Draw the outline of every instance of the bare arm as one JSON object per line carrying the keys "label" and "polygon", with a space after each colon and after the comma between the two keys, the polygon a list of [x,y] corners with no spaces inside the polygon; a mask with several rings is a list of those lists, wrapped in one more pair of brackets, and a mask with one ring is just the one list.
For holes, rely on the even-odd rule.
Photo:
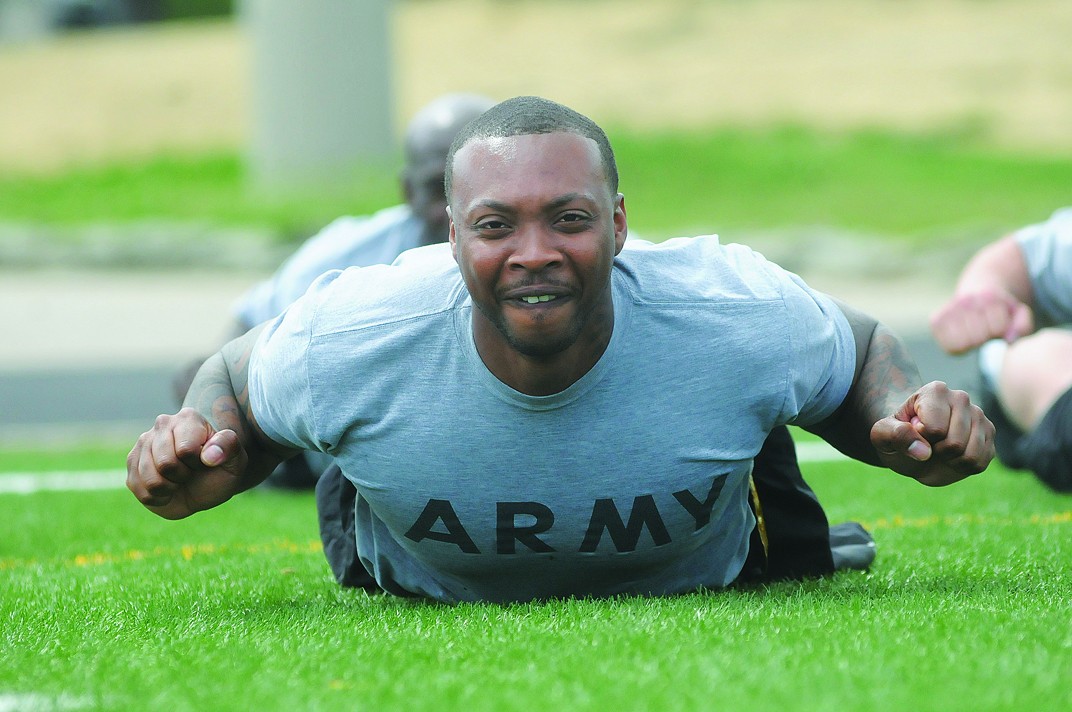
{"label": "bare arm", "polygon": [[[183,403],[194,379],[201,367],[210,357],[198,357],[186,364],[172,377],[171,384],[174,397],[177,404]],[[225,343],[238,338],[246,333],[252,328],[239,319],[235,319],[230,325],[225,341]]]}
{"label": "bare arm", "polygon": [[1031,280],[1023,253],[1013,236],[1009,235],[983,248],[972,257],[962,271],[957,283],[953,297],[932,315],[930,322],[932,332],[939,345],[949,353],[958,354],[977,347],[991,339],[1002,338],[1010,341],[1034,332],[1034,298]]}
{"label": "bare arm", "polygon": [[1025,304],[1033,306],[1033,290],[1026,262],[1022,250],[1012,235],[1008,235],[978,250],[965,266],[958,279],[955,294],[959,295],[978,292],[990,289],[1001,289]]}
{"label": "bare arm", "polygon": [[141,435],[127,458],[127,486],[147,508],[165,518],[176,519],[222,504],[236,494],[261,482],[279,462],[297,452],[272,441],[260,429],[249,407],[247,378],[249,358],[259,332],[258,328],[224,346],[220,352],[207,360],[194,378],[182,409],[176,415],[159,415],[152,429]]}
{"label": "bare arm", "polygon": [[194,379],[183,403],[183,408],[192,408],[212,425],[216,431],[229,430],[235,432],[249,459],[244,476],[251,487],[264,480],[281,461],[297,453],[271,440],[260,428],[250,407],[248,387],[248,366],[254,345],[264,326],[253,329],[224,345],[220,352],[207,360]]}
{"label": "bare arm", "polygon": [[903,343],[894,333],[871,317],[842,303],[836,302],[850,324],[856,346],[856,363],[852,386],[843,403],[831,417],[807,429],[824,438],[844,454],[869,464],[882,465],[870,439],[870,430],[874,423],[897,410],[904,401],[923,384],[915,363]]}
{"label": "bare arm", "polygon": [[984,470],[994,456],[993,426],[978,407],[971,403],[966,393],[952,390],[939,381],[923,385],[917,368],[902,341],[890,330],[865,314],[842,304],[838,304],[851,325],[857,348],[856,368],[852,385],[843,403],[831,417],[809,429],[849,456],[872,465],[886,467],[930,485],[948,484]]}

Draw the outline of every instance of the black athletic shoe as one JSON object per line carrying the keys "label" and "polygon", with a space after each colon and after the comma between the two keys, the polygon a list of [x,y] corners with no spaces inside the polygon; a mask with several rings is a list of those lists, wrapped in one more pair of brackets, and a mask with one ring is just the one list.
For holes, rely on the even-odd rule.
{"label": "black athletic shoe", "polygon": [[876,556],[876,546],[873,538],[867,530],[857,522],[845,522],[830,527],[830,545],[835,571],[844,570],[867,570],[873,562]]}

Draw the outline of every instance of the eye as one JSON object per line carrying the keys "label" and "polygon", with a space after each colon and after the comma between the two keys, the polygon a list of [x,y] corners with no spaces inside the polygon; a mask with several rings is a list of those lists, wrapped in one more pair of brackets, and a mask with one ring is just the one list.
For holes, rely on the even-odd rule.
{"label": "eye", "polygon": [[488,217],[478,221],[473,225],[473,229],[477,232],[486,237],[495,237],[503,234],[510,229],[510,225],[496,217]]}
{"label": "eye", "polygon": [[592,216],[582,212],[575,211],[571,211],[562,214],[556,220],[556,225],[561,229],[574,232],[586,229],[590,226],[593,220]]}

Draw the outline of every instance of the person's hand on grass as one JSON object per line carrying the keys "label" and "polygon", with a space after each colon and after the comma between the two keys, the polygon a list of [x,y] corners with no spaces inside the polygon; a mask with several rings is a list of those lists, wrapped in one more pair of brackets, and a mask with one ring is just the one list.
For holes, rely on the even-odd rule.
{"label": "person's hand on grass", "polygon": [[127,487],[148,510],[168,519],[179,519],[223,503],[246,488],[242,478],[248,462],[247,454],[233,430],[218,431],[198,412],[190,408],[184,408],[174,415],[162,415],[157,418],[152,429],[142,434],[127,457]]}
{"label": "person's hand on grass", "polygon": [[885,465],[896,472],[912,477],[929,486],[948,485],[985,470],[995,455],[993,425],[978,406],[971,403],[967,392],[949,389],[944,382],[936,381],[923,386],[905,401],[896,413],[875,423],[870,434],[872,444]]}

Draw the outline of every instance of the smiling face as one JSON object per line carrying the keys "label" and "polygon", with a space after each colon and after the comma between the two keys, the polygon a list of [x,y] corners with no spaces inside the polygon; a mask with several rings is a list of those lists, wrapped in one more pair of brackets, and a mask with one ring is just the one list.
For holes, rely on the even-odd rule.
{"label": "smiling face", "polygon": [[450,235],[453,252],[476,308],[473,313],[474,337],[482,359],[497,376],[514,387],[519,370],[550,364],[570,382],[587,372],[607,347],[613,327],[610,275],[614,256],[621,250],[626,236],[624,197],[611,192],[596,143],[577,134],[562,132],[471,140],[456,152],[453,168]]}

